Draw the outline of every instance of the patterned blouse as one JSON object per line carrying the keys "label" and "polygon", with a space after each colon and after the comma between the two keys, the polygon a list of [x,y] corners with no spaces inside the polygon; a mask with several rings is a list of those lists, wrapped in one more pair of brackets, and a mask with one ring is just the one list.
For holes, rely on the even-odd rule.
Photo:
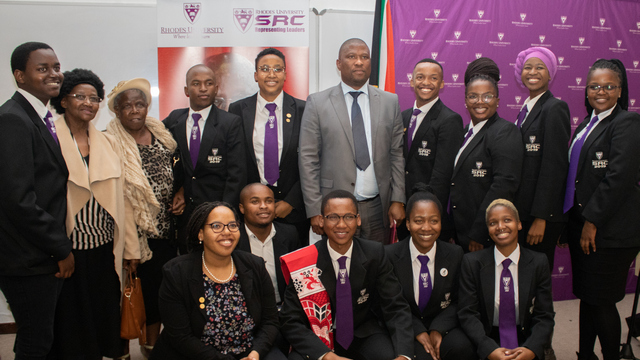
{"label": "patterned blouse", "polygon": [[240,354],[252,348],[253,337],[252,332],[256,324],[248,311],[246,301],[241,289],[237,273],[229,282],[221,284],[213,281],[203,274],[205,288],[206,312],[208,318],[201,339],[206,345],[212,346],[223,354]]}
{"label": "patterned blouse", "polygon": [[[173,198],[173,191],[172,152],[168,149],[156,138],[152,137],[152,145],[145,145],[137,144],[142,161],[142,167],[159,204],[161,205],[161,209],[156,218],[157,222],[158,238],[162,239],[166,239],[170,238],[170,227],[171,215],[170,210]],[[142,230],[138,229],[139,233]]]}

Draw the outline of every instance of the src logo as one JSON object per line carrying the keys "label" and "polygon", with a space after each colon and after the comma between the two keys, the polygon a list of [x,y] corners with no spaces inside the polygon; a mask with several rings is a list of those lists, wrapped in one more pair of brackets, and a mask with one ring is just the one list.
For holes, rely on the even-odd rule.
{"label": "src logo", "polygon": [[295,26],[301,26],[305,24],[301,20],[306,16],[302,15],[295,15],[291,16],[285,15],[257,15],[256,18],[256,26],[276,26],[279,24],[286,26],[290,25]]}

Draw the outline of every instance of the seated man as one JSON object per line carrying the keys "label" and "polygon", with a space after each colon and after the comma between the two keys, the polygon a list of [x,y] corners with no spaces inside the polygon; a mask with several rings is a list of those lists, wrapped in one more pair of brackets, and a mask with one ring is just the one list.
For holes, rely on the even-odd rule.
{"label": "seated man", "polygon": [[523,360],[544,359],[544,347],[549,342],[554,324],[554,316],[549,267],[546,255],[518,246],[518,231],[522,229],[517,210],[510,201],[502,199],[496,199],[486,209],[486,221],[490,236],[496,246],[467,254],[463,257],[461,269],[458,314],[462,328],[477,347],[477,355],[482,359],[514,359]]}
{"label": "seated man", "polygon": [[288,282],[281,314],[281,331],[293,348],[289,360],[310,359],[337,360],[346,358],[368,360],[412,359],[413,355],[413,337],[410,311],[392,267],[380,243],[353,237],[360,223],[357,202],[352,192],[337,190],[326,195],[321,203],[322,224],[326,238],[314,244],[282,257],[284,275]]}
{"label": "seated man", "polygon": [[239,208],[244,217],[244,226],[240,227],[241,235],[236,249],[250,252],[264,259],[266,268],[271,278],[275,290],[276,303],[281,304],[286,284],[281,270],[280,261],[281,256],[299,248],[298,233],[293,225],[278,222],[274,222],[275,214],[275,201],[273,191],[268,187],[259,183],[253,183],[244,187],[240,194],[240,203]]}

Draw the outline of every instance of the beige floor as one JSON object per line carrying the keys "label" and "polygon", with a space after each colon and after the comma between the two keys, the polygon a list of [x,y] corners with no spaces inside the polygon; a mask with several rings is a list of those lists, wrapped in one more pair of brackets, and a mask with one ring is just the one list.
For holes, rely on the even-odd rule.
{"label": "beige floor", "polygon": [[[565,360],[576,359],[575,353],[578,347],[578,300],[568,300],[554,303],[556,314],[556,321],[553,345],[558,360]],[[13,343],[15,335],[0,335],[0,359],[5,360],[11,360],[15,358],[12,350]],[[622,318],[629,316],[631,312],[631,308],[633,304],[633,295],[629,294],[617,305]],[[131,360],[142,360],[137,340],[131,341]],[[640,357],[640,344],[635,338],[632,342],[632,348],[636,357]],[[627,331],[626,324],[623,319],[622,333],[622,341],[626,341]],[[601,356],[598,343],[596,343],[596,354]]]}

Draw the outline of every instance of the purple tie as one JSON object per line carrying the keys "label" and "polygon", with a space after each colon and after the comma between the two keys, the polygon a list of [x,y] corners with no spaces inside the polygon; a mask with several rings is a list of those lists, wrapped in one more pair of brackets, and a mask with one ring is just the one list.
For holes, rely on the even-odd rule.
{"label": "purple tie", "polygon": [[460,148],[464,147],[465,145],[473,134],[473,127],[471,127],[469,131],[468,131]]}
{"label": "purple tie", "polygon": [[429,257],[426,255],[418,255],[418,259],[421,263],[421,268],[419,278],[419,300],[418,307],[422,313],[426,307],[431,295],[432,291],[432,283],[430,273],[428,267]]}
{"label": "purple tie", "polygon": [[421,109],[414,109],[410,122],[407,135],[407,150],[410,150],[412,144],[414,132],[415,132],[417,121],[417,116],[421,113]]}
{"label": "purple tie", "polygon": [[269,103],[264,106],[269,112],[268,122],[265,125],[264,152],[264,176],[269,185],[274,185],[277,181],[279,177],[278,137],[277,119],[275,111],[277,105],[274,103]]}
{"label": "purple tie", "polygon": [[500,346],[509,349],[514,349],[518,347],[517,331],[516,324],[515,299],[513,280],[509,267],[512,262],[511,260],[507,258],[502,263],[503,268],[500,281],[500,294],[499,317],[499,324]]}
{"label": "purple tie", "polygon": [[526,117],[528,112],[528,108],[527,105],[525,105],[520,112],[518,116],[516,124],[518,128],[521,128],[523,122]]}
{"label": "purple tie", "polygon": [[199,121],[202,117],[201,114],[193,113],[192,116],[193,120],[193,124],[190,137],[190,144],[189,144],[191,160],[192,160],[193,169],[195,169],[197,162],[199,153],[200,145],[200,138]]}
{"label": "purple tie", "polygon": [[54,139],[57,144],[59,144],[59,142],[56,131],[55,125],[52,119],[52,114],[48,110],[47,113],[45,117],[44,116],[44,120],[49,131],[51,135]]}
{"label": "purple tie", "polygon": [[567,177],[565,196],[563,209],[564,213],[568,212],[574,205],[575,189],[575,184],[578,166],[581,150],[585,140],[591,129],[598,119],[595,115],[590,121],[585,131],[582,136],[576,139],[570,153],[570,160],[569,169]]}
{"label": "purple tie", "polygon": [[337,341],[345,350],[348,349],[353,339],[353,320],[352,299],[350,282],[346,267],[347,256],[343,256],[338,259],[339,267],[338,280],[336,286],[336,319]]}

